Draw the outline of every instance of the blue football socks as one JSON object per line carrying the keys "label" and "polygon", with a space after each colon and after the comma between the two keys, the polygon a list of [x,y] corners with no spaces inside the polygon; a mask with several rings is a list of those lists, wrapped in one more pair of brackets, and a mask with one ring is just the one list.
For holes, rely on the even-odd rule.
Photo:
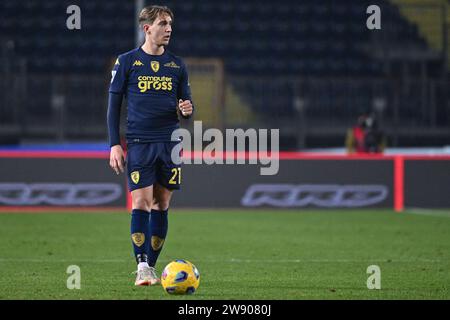
{"label": "blue football socks", "polygon": [[148,258],[148,262],[149,266],[154,267],[161,251],[167,234],[168,226],[168,210],[161,211],[152,209],[150,216],[150,226],[149,230],[151,238],[149,245]]}

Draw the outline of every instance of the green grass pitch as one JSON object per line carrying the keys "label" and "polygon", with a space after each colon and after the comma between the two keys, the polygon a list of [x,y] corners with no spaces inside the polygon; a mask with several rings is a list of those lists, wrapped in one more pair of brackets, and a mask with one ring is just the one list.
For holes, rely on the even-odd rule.
{"label": "green grass pitch", "polygon": [[[172,210],[169,217],[169,233],[157,266],[158,273],[172,259],[188,259],[197,266],[202,276],[198,292],[190,296],[168,296],[161,287],[135,287],[133,272],[135,268],[129,231],[129,213],[84,213],[0,214],[0,299],[242,299],[450,299],[450,213],[443,212],[440,216],[397,213],[386,210],[290,211],[270,210]],[[66,271],[69,264],[81,267],[81,290],[69,290],[66,286],[68,275]],[[381,270],[381,290],[367,289],[367,268],[371,265],[378,265]]]}

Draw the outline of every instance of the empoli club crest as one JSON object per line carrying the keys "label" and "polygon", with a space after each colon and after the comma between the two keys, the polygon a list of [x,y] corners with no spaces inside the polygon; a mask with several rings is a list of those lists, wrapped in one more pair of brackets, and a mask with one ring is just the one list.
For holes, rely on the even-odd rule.
{"label": "empoli club crest", "polygon": [[139,181],[140,177],[139,171],[135,171],[130,174],[132,182],[133,181],[136,185]]}
{"label": "empoli club crest", "polygon": [[158,72],[160,66],[158,61],[151,61],[151,66],[152,70],[156,73]]}
{"label": "empoli club crest", "polygon": [[157,251],[161,249],[165,240],[157,236],[152,236],[151,239],[151,245],[153,249],[153,250]]}
{"label": "empoli club crest", "polygon": [[132,240],[136,246],[140,247],[141,246],[142,246],[145,241],[145,234],[143,233],[133,233],[132,236]]}

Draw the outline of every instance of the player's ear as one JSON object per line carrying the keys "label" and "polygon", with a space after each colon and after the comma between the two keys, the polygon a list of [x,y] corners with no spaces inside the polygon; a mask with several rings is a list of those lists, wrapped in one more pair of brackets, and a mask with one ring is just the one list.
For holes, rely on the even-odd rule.
{"label": "player's ear", "polygon": [[150,26],[149,24],[145,24],[144,23],[143,28],[144,33],[149,34],[150,32]]}

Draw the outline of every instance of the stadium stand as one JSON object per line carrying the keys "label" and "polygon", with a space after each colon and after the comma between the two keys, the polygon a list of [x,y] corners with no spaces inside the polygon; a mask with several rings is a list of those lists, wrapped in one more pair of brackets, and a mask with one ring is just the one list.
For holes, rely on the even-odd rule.
{"label": "stadium stand", "polygon": [[[443,37],[429,37],[425,26],[433,21],[429,17],[418,21],[412,13],[401,7],[402,1],[378,1],[383,13],[383,29],[369,33],[366,27],[368,1],[345,1],[283,0],[275,1],[238,0],[201,2],[189,0],[181,1],[165,1],[175,14],[175,27],[170,49],[182,57],[219,58],[223,60],[228,83],[259,118],[259,123],[285,123],[284,127],[295,129],[298,117],[306,117],[311,127],[339,125],[343,128],[354,121],[355,115],[371,108],[380,94],[388,106],[385,111],[386,125],[397,124],[439,127],[448,125],[450,121],[446,89],[436,82],[447,78],[447,70],[442,71],[443,47],[438,44]],[[36,98],[26,104],[26,123],[35,123],[37,118],[49,122],[59,117],[70,119],[75,128],[65,138],[76,137],[80,127],[87,131],[84,136],[100,137],[106,133],[96,127],[89,131],[87,125],[103,126],[106,103],[105,91],[109,81],[109,71],[115,56],[134,47],[135,10],[133,1],[106,0],[89,1],[30,0],[26,1],[4,0],[0,3],[0,42],[4,48],[8,43],[15,60],[25,61],[28,94]],[[65,28],[67,5],[76,4],[82,8],[82,29],[70,32]],[[59,99],[64,99],[65,115],[57,115]],[[427,81],[432,91],[421,92],[423,81]],[[434,104],[433,112],[428,110],[430,98]],[[407,60],[405,53],[416,53]],[[402,56],[402,61],[396,60],[396,55]],[[416,83],[407,79],[420,79]]]}

